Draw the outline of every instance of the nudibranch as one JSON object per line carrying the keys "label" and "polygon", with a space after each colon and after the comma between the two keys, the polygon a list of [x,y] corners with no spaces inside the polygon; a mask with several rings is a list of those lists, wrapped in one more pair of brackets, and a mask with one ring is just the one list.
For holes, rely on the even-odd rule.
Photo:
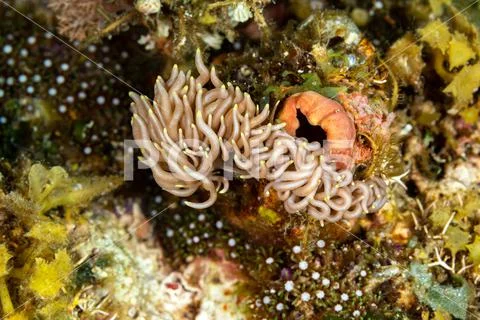
{"label": "nudibranch", "polygon": [[[208,69],[203,62],[201,55],[197,50],[195,61],[199,76],[193,77],[190,71],[184,73],[175,65],[169,79],[165,80],[159,77],[155,86],[155,96],[152,102],[146,97],[131,93],[133,101],[131,105],[133,134],[145,158],[155,161],[151,168],[157,184],[165,190],[179,197],[188,197],[202,189],[208,193],[208,198],[202,202],[185,201],[186,205],[201,210],[214,204],[219,193],[227,192],[229,186],[229,171],[240,172],[243,179],[267,180],[265,192],[276,192],[288,213],[305,212],[319,220],[332,222],[359,217],[363,213],[378,211],[386,201],[386,183],[379,177],[374,176],[364,180],[355,180],[352,168],[337,165],[319,142],[310,142],[303,138],[292,135],[296,123],[268,123],[270,109],[268,105],[261,108],[253,103],[251,96],[230,83],[224,84],[218,77],[214,68]],[[345,111],[332,102],[326,101],[336,110],[324,109],[334,113],[310,115],[311,121],[327,129],[327,139],[345,138],[345,134],[339,136],[337,131],[332,129],[336,124],[346,126],[348,138],[355,136],[355,127],[337,114]],[[292,105],[302,111],[302,95],[291,96]]]}

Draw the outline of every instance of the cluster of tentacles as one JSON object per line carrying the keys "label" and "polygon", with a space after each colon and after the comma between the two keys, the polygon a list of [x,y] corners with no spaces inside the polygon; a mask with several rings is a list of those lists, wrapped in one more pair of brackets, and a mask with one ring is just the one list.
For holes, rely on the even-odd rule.
{"label": "cluster of tentacles", "polygon": [[132,120],[133,134],[152,170],[155,180],[163,189],[177,196],[188,197],[201,188],[209,192],[209,198],[202,203],[184,202],[191,207],[201,209],[209,207],[216,201],[218,192],[226,192],[229,187],[229,174],[234,172],[242,178],[267,179],[268,183],[265,192],[276,191],[287,212],[307,211],[313,217],[331,222],[358,217],[363,212],[371,212],[380,209],[386,201],[386,184],[379,178],[373,178],[367,181],[354,181],[352,168],[340,168],[328,155],[320,143],[312,142],[287,134],[284,123],[276,124],[266,123],[270,111],[267,105],[259,112],[259,107],[254,104],[249,95],[230,83],[224,85],[217,76],[214,67],[210,71],[203,63],[200,52],[197,52],[195,62],[199,74],[196,78],[174,66],[170,78],[166,81],[159,77],[155,86],[155,98],[152,104],[147,97],[132,93]]}

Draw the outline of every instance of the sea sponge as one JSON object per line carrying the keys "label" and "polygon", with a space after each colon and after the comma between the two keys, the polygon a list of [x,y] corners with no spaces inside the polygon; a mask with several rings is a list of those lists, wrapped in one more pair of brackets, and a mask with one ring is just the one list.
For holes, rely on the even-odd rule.
{"label": "sea sponge", "polygon": [[[380,209],[386,201],[386,184],[381,178],[373,177],[366,181],[354,181],[352,168],[343,168],[335,163],[319,142],[309,142],[305,139],[290,135],[285,129],[285,123],[274,124],[265,122],[269,115],[269,107],[265,106],[261,111],[253,102],[249,94],[243,92],[228,82],[226,86],[218,79],[214,67],[209,71],[202,61],[201,54],[197,51],[195,61],[199,76],[195,78],[174,66],[170,78],[166,81],[159,77],[155,86],[155,98],[152,104],[147,97],[131,93],[133,101],[131,108],[133,113],[132,124],[134,138],[141,148],[147,163],[151,166],[155,180],[164,190],[181,197],[188,197],[201,188],[209,192],[209,198],[202,203],[184,202],[190,207],[203,209],[213,205],[217,198],[217,191],[224,192],[229,188],[228,172],[239,173],[241,178],[267,179],[268,183],[264,191],[275,190],[288,213],[305,211],[319,220],[333,221],[358,217],[363,212],[371,212]],[[205,89],[208,84],[212,89]]]}

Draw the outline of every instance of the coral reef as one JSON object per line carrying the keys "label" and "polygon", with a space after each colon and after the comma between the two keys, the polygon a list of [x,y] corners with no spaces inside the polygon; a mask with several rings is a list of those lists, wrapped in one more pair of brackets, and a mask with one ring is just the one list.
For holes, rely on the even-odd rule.
{"label": "coral reef", "polygon": [[480,3],[472,0],[281,0],[217,0],[213,1],[141,0],[17,0],[0,3],[0,317],[5,320],[40,319],[209,319],[339,319],[466,320],[480,318],[480,200],[479,53]]}
{"label": "coral reef", "polygon": [[[0,225],[2,236],[0,247],[0,299],[2,307],[2,316],[6,319],[29,319],[35,317],[46,319],[103,319],[107,316],[142,319],[176,319],[190,312],[197,304],[201,311],[197,318],[210,317],[212,313],[220,316],[228,314],[242,316],[241,312],[236,310],[235,295],[216,293],[212,281],[218,290],[230,290],[245,281],[239,270],[237,277],[232,271],[236,268],[232,263],[206,259],[196,259],[181,273],[171,270],[158,243],[140,232],[152,227],[144,218],[136,201],[117,217],[101,202],[83,213],[79,209],[88,206],[92,198],[116,188],[120,182],[117,177],[69,177],[61,167],[46,168],[38,164],[29,167],[26,163],[28,174],[27,183],[19,183],[18,190],[0,194],[2,219]],[[229,308],[227,312],[212,310],[211,303],[222,303]]]}
{"label": "coral reef", "polygon": [[[66,222],[79,221],[78,212],[79,208],[86,206],[94,197],[118,187],[122,180],[115,177],[71,177],[60,167],[47,168],[35,163],[29,169],[27,165],[28,176],[21,178],[28,181],[19,183],[18,189],[7,193],[0,191],[0,210],[2,218],[0,227],[2,231],[2,243],[0,247],[2,251],[2,278],[0,299],[3,307],[3,317],[10,319],[28,319],[36,315],[52,319],[65,314],[70,303],[74,300],[75,284],[70,281],[75,273],[74,252],[71,245],[76,233]],[[60,206],[65,212],[64,219],[58,214],[45,214],[54,210],[57,211]],[[68,287],[68,294],[60,294],[63,289]]]}

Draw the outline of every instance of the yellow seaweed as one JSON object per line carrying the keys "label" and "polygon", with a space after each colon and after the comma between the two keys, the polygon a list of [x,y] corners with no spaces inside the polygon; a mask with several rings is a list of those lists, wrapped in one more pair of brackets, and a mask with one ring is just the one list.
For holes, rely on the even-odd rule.
{"label": "yellow seaweed", "polygon": [[451,38],[451,34],[447,26],[439,20],[434,20],[426,25],[425,27],[418,30],[419,35],[421,36],[421,40],[427,42],[432,48],[436,48],[440,50],[444,55],[449,47],[449,45]]}
{"label": "yellow seaweed", "polygon": [[39,296],[45,298],[52,298],[58,295],[60,289],[64,286],[68,279],[69,274],[73,271],[73,265],[69,255],[65,249],[56,252],[54,261],[48,262],[40,257],[36,259],[34,271],[29,282],[29,288]]}
{"label": "yellow seaweed", "polygon": [[480,63],[470,66],[466,66],[457,74],[455,76],[451,83],[443,90],[445,93],[449,93],[453,95],[457,102],[459,104],[464,106],[469,104],[473,98],[474,93],[480,86]]}
{"label": "yellow seaweed", "polygon": [[68,173],[61,167],[53,167],[48,170],[40,164],[34,164],[30,170],[28,177],[29,183],[29,197],[37,204],[40,213],[44,213],[49,210],[56,207],[63,206],[69,207],[74,206],[82,206],[100,195],[111,191],[119,186],[122,182],[121,177],[93,177],[89,178],[81,177],[69,177]]}
{"label": "yellow seaweed", "polygon": [[455,32],[449,44],[448,53],[449,61],[448,59],[450,70],[467,64],[469,60],[475,58],[476,54],[469,44],[469,41],[466,36],[459,32]]}

